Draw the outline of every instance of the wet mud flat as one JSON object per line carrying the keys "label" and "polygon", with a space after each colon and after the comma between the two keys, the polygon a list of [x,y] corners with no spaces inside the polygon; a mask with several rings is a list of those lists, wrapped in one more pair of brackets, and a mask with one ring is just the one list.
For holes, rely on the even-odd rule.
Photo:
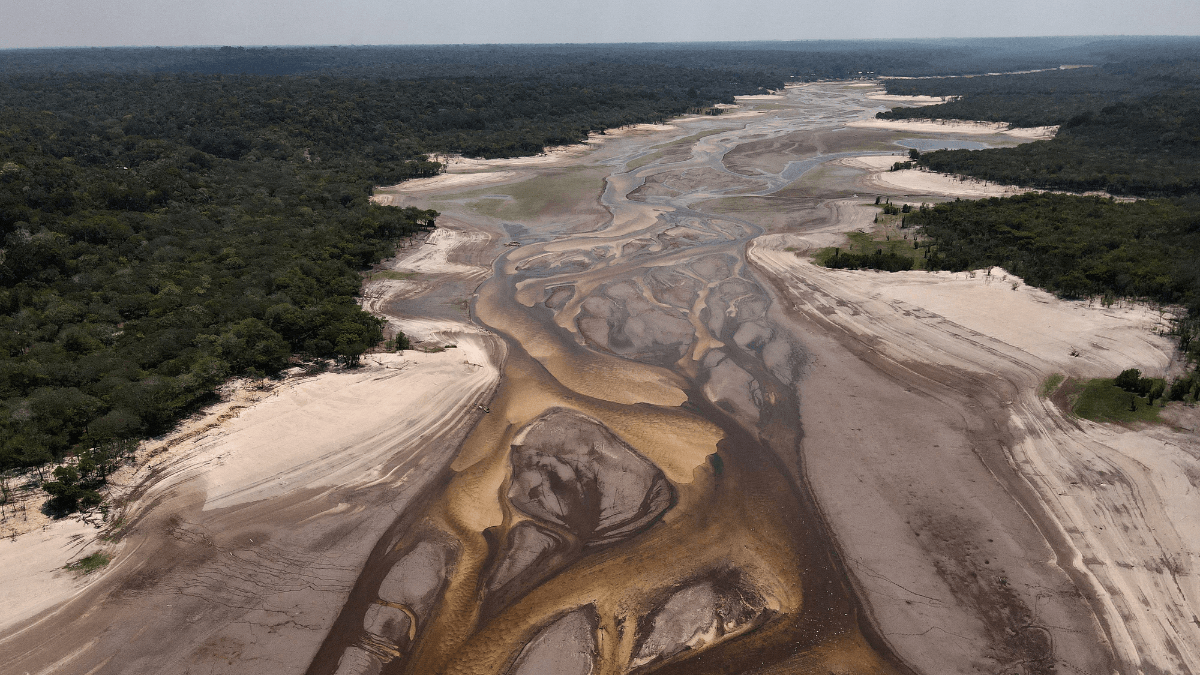
{"label": "wet mud flat", "polygon": [[[1018,382],[971,373],[965,360],[948,366],[886,356],[887,326],[854,325],[874,315],[829,279],[814,279],[756,257],[756,251],[784,252],[780,232],[825,239],[870,223],[865,170],[829,168],[845,156],[905,154],[920,133],[844,127],[881,109],[859,89],[834,83],[796,87],[717,117],[692,117],[608,134],[585,151],[518,163],[468,164],[463,177],[378,191],[393,203],[433,204],[444,213],[437,239],[392,267],[411,277],[380,284],[371,308],[431,345],[461,340],[482,345],[501,369],[497,385],[455,419],[454,432],[408,444],[395,457],[410,457],[419,478],[328,492],[355,514],[312,521],[311,494],[255,503],[244,532],[324,522],[325,531],[284,547],[312,552],[289,567],[260,565],[251,587],[287,579],[290,597],[320,605],[319,612],[283,614],[262,630],[237,632],[258,598],[188,624],[196,609],[165,608],[180,580],[224,577],[201,564],[170,569],[139,586],[154,597],[130,605],[130,611],[157,610],[182,638],[146,667],[132,667],[149,646],[122,653],[81,642],[48,647],[49,620],[25,663],[50,663],[83,649],[61,672],[160,672],[164,667],[244,673],[252,653],[255,672],[306,672],[312,675],[463,673],[730,673],[1111,672],[1110,652],[1098,620],[1027,509],[1036,498],[1023,493],[1003,449],[1013,441],[991,410],[1004,408]],[[302,571],[337,560],[336,582],[319,588]],[[107,623],[93,617],[81,633],[95,636]],[[194,505],[175,509],[185,524],[198,512]],[[972,135],[970,142],[1011,142]]]}

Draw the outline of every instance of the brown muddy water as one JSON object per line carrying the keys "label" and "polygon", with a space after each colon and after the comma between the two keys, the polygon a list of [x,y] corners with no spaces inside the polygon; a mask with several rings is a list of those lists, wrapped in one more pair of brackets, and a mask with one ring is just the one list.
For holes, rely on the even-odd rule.
{"label": "brown muddy water", "polygon": [[539,219],[505,225],[521,235],[521,246],[506,249],[474,296],[472,318],[508,343],[502,382],[487,414],[467,438],[447,476],[398,519],[374,552],[309,670],[310,675],[365,673],[509,673],[517,675],[650,673],[907,673],[875,637],[804,483],[796,386],[806,358],[798,339],[768,318],[772,297],[744,259],[745,244],[764,230],[747,220],[698,210],[697,204],[718,198],[774,194],[826,160],[869,148],[835,148],[767,169],[733,173],[721,160],[731,149],[866,116],[873,104],[843,87],[792,88],[768,113],[681,121],[671,138],[688,139],[652,156],[664,133],[614,139],[578,162],[611,170],[599,201],[612,216],[599,228],[580,232]]}

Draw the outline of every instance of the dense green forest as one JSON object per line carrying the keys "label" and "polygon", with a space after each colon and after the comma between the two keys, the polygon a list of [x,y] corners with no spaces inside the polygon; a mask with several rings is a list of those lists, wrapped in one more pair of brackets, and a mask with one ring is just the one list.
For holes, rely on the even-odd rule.
{"label": "dense green forest", "polygon": [[1184,305],[1200,312],[1200,213],[1200,198],[1116,202],[1108,199],[1048,193],[1029,193],[1012,197],[954,201],[914,210],[906,218],[908,227],[918,227],[930,252],[927,268],[960,271],[998,265],[1029,283],[1069,298],[1110,295],[1151,299],[1165,304]]}
{"label": "dense green forest", "polygon": [[884,83],[889,94],[937,96],[955,99],[946,103],[928,106],[894,108],[878,114],[881,119],[918,119],[933,118],[979,120],[1008,123],[1018,127],[1029,127],[1057,125],[1088,112],[1096,112],[1107,106],[1171,90],[1192,88],[1200,84],[1200,46],[1188,52],[1178,52],[1176,60],[1133,58],[1091,66],[1055,69],[1041,72],[989,76],[906,79],[886,79]]}
{"label": "dense green forest", "polygon": [[[83,124],[57,114],[8,109],[0,113],[0,228],[4,234],[0,265],[0,434],[0,468],[40,464],[78,447],[160,432],[204,400],[230,374],[272,374],[286,365],[292,353],[352,360],[380,339],[380,323],[355,305],[361,269],[389,254],[396,239],[432,224],[435,212],[381,207],[368,203],[370,179],[386,168],[345,159],[319,168],[315,163],[273,159],[237,160],[210,154],[183,142],[123,133],[121,125]],[[392,167],[399,175],[434,171],[432,164],[408,162]]]}

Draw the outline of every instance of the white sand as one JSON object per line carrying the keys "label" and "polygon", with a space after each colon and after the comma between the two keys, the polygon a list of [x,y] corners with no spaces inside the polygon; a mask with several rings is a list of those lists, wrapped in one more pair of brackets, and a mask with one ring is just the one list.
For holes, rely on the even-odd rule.
{"label": "white sand", "polygon": [[994,135],[999,134],[1027,140],[1047,140],[1054,137],[1058,130],[1057,126],[1022,128],[1010,128],[1009,124],[977,121],[945,120],[885,120],[872,118],[847,122],[847,127],[881,129],[917,133],[949,133],[975,135]]}
{"label": "white sand", "polygon": [[13,540],[8,538],[0,539],[0,568],[3,572],[3,582],[0,586],[0,630],[49,608],[71,597],[104,575],[102,571],[83,576],[62,569],[65,564],[100,549],[91,542],[96,530],[75,517],[52,522],[44,530],[36,530]]}
{"label": "white sand", "polygon": [[885,190],[892,190],[907,194],[930,195],[971,198],[996,197],[1008,196],[1030,192],[1028,188],[991,183],[972,178],[932,172],[919,169],[890,170],[894,163],[908,161],[908,157],[901,155],[872,155],[839,159],[834,161],[841,164],[874,172],[865,179],[867,183]]}
{"label": "white sand", "polygon": [[395,195],[400,194],[466,187],[504,182],[520,175],[513,171],[496,171],[492,172],[464,173],[446,173],[427,178],[420,178],[411,180],[380,190],[388,190],[372,196],[372,200],[383,205],[395,205]]}
{"label": "white sand", "polygon": [[[918,325],[923,321],[942,326],[952,324],[965,332],[1036,359],[1044,370],[1082,377],[1116,372],[1129,367],[1139,367],[1148,375],[1161,376],[1170,364],[1174,348],[1170,338],[1153,333],[1166,325],[1164,315],[1148,304],[1106,308],[1097,303],[1061,300],[1046,292],[1024,284],[1023,280],[998,268],[970,273],[930,273],[918,271],[892,273],[834,270],[818,267],[782,247],[805,248],[809,242],[785,234],[758,238],[751,247],[752,260],[782,275],[796,275],[810,281],[817,279],[869,309],[887,317],[887,321]],[[888,348],[910,360],[928,360],[931,354],[949,359],[953,353],[904,339],[898,334],[888,339]],[[857,319],[847,312],[846,322],[861,323],[862,332],[873,332],[879,317]],[[1073,349],[1081,356],[1070,356]]]}
{"label": "white sand", "polygon": [[456,248],[488,241],[489,237],[487,233],[475,230],[463,230],[442,226],[434,230],[422,245],[410,255],[395,262],[390,268],[397,271],[425,273],[430,274],[457,274],[469,276],[484,276],[491,271],[487,268],[450,262],[448,257]]}
{"label": "white sand", "polygon": [[[955,197],[976,199],[990,197],[1002,197],[1039,191],[1031,188],[993,183],[966,176],[938,173],[916,168],[892,171],[891,167],[897,162],[907,162],[909,157],[903,155],[866,155],[833,160],[838,164],[872,171],[863,181],[884,191],[897,191],[904,194]],[[1041,190],[1050,193],[1092,195],[1124,202],[1137,201],[1134,197],[1115,196],[1103,191],[1093,191],[1078,193],[1060,190]]]}
{"label": "white sand", "polygon": [[890,95],[883,92],[866,95],[868,99],[888,102],[903,103],[908,103],[918,105],[940,104],[959,97],[952,97],[918,96]]}
{"label": "white sand", "polygon": [[486,343],[477,335],[458,336],[456,349],[434,354],[415,352],[367,355],[362,368],[303,379],[278,389],[272,397],[253,406],[218,429],[180,445],[161,461],[152,462],[146,469],[164,469],[166,477],[153,491],[172,490],[185,482],[197,485],[206,492],[205,509],[220,508],[278,496],[301,488],[365,485],[388,478],[382,472],[384,462],[400,452],[419,453],[422,438],[428,437],[485,398],[498,378],[498,369],[488,355]]}

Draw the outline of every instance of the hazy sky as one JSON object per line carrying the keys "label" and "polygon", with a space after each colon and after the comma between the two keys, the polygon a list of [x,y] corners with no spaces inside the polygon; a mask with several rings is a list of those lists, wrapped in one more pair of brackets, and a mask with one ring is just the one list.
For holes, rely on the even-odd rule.
{"label": "hazy sky", "polygon": [[931,37],[972,37],[1070,35],[1200,35],[1200,2],[1196,0],[921,0],[644,0],[423,0],[45,0],[0,0],[0,48],[61,46],[391,44],[699,41]]}

